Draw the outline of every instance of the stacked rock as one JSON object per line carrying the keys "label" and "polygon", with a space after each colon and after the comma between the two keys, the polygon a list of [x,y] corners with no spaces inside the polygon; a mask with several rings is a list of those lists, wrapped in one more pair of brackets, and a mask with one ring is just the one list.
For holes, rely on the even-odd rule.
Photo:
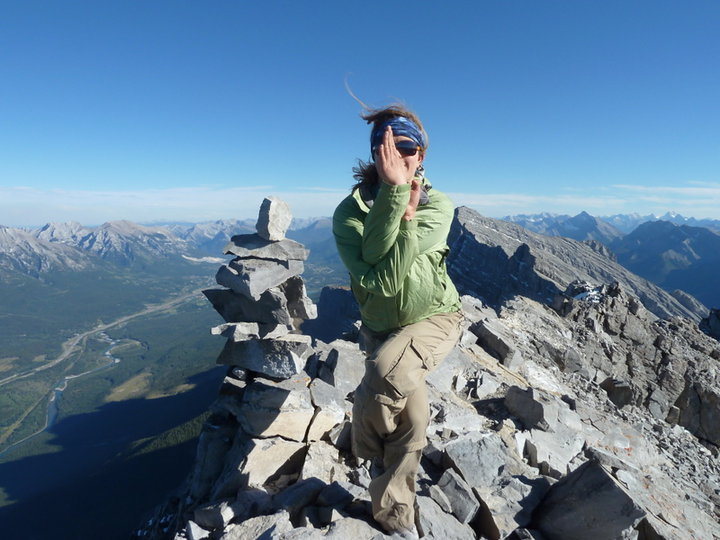
{"label": "stacked rock", "polygon": [[227,323],[211,329],[213,333],[228,338],[217,363],[235,366],[276,379],[286,379],[301,372],[312,351],[310,337],[296,333],[302,321],[317,317],[316,307],[307,296],[304,282],[300,276],[304,269],[303,261],[307,259],[308,251],[300,244],[284,237],[292,219],[288,205],[279,199],[270,196],[262,202],[256,227],[257,233],[233,236],[223,252],[237,256],[217,271],[216,282],[227,289],[210,289],[203,292]]}

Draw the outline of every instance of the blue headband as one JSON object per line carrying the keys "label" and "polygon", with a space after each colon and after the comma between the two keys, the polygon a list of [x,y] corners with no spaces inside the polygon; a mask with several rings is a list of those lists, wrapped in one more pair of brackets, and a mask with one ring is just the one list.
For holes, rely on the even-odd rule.
{"label": "blue headband", "polygon": [[391,126],[394,136],[404,136],[409,138],[419,145],[421,148],[425,149],[427,145],[425,136],[417,125],[412,121],[407,118],[401,116],[397,116],[376,124],[374,126],[371,133],[371,154],[382,142],[387,126]]}

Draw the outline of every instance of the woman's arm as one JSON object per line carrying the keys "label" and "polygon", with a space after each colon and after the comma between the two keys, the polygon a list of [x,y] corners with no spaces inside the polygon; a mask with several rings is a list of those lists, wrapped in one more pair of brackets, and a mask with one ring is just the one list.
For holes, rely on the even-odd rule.
{"label": "woman's arm", "polygon": [[370,264],[364,259],[363,246],[364,241],[363,230],[363,224],[360,219],[346,214],[339,206],[333,218],[333,231],[340,257],[354,279],[368,292],[388,297],[398,294],[414,260],[418,253],[417,224],[415,220],[399,222],[394,241],[383,257],[378,260],[376,264]]}

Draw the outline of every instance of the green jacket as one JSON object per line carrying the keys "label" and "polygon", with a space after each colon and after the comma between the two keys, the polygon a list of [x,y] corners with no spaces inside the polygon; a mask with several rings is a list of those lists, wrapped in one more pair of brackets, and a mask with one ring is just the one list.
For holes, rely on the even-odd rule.
{"label": "green jacket", "polygon": [[417,322],[436,314],[460,310],[459,296],[447,273],[445,259],[449,250],[446,242],[453,216],[453,204],[447,196],[434,189],[428,190],[429,203],[418,206],[414,220],[408,221],[402,220],[410,195],[410,184],[394,186],[383,183],[371,207],[364,202],[357,188],[340,203],[333,216],[333,231],[340,256],[350,273],[352,290],[359,304],[363,323],[373,331],[384,332]]}

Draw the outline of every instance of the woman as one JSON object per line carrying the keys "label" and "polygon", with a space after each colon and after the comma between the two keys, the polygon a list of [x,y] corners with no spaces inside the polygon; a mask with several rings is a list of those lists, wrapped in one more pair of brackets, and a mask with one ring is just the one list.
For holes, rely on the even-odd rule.
{"label": "woman", "polygon": [[458,294],[446,271],[447,239],[453,215],[453,205],[447,196],[434,189],[424,177],[423,161],[427,150],[427,137],[419,118],[403,107],[397,105],[367,112],[361,116],[371,125],[371,161],[354,169],[357,182],[349,196],[342,201],[334,213],[333,230],[339,253],[350,274],[353,293],[360,306],[362,321],[360,340],[367,357],[364,377],[354,396],[352,435],[353,451],[356,457],[381,462],[381,473],[373,478],[369,487],[374,517],[388,532],[410,537],[418,535],[414,525],[415,483],[429,419],[429,409],[425,378],[453,348],[459,336],[462,318]]}

